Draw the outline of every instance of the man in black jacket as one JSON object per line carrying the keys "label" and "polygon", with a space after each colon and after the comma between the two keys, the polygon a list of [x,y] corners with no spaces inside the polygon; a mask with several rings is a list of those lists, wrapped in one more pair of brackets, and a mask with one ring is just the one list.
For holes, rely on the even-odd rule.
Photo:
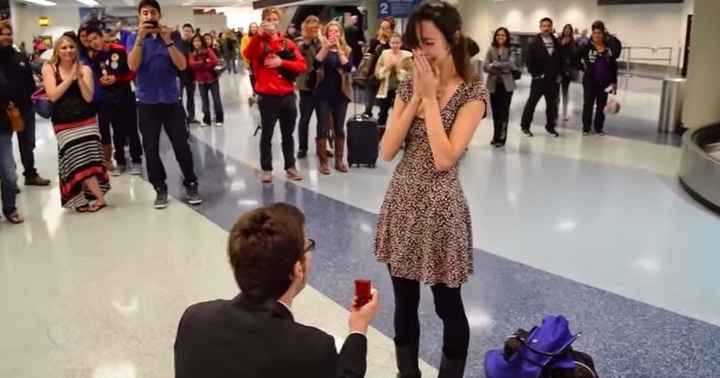
{"label": "man in black jacket", "polygon": [[546,126],[547,133],[559,138],[556,127],[558,112],[559,82],[560,78],[561,56],[559,50],[559,42],[553,33],[553,21],[549,18],[545,18],[540,21],[540,33],[529,46],[527,64],[528,70],[532,78],[530,94],[524,109],[521,122],[522,132],[529,137],[534,136],[530,130],[536,106],[541,97],[545,96],[547,121]]}
{"label": "man in black jacket", "polygon": [[318,329],[302,325],[294,321],[291,309],[293,299],[302,291],[308,280],[315,242],[305,237],[305,216],[294,206],[283,204],[275,204],[243,214],[231,230],[228,245],[229,260],[242,293],[231,300],[217,300],[189,306],[180,320],[175,346],[175,378],[305,378],[364,377],[366,370],[367,341],[365,336],[370,322],[378,310],[378,295],[374,291],[369,302],[361,305],[355,297],[349,320],[350,332],[338,356],[333,337]]}
{"label": "man in black jacket", "polygon": [[[9,86],[8,97],[20,110],[24,125],[24,131],[18,133],[18,140],[21,160],[24,167],[25,185],[40,186],[48,186],[50,181],[39,176],[35,166],[34,152],[36,139],[35,134],[35,115],[31,97],[36,89],[31,66],[27,58],[13,47],[13,30],[8,22],[3,22],[0,27],[0,74]],[[0,128],[7,126],[7,117],[4,110],[0,116]]]}

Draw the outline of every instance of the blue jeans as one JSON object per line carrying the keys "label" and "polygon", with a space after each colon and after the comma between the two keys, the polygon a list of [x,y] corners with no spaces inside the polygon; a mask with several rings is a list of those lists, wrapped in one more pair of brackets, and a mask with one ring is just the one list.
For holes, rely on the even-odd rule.
{"label": "blue jeans", "polygon": [[13,147],[12,138],[13,134],[5,130],[0,130],[0,189],[2,200],[2,211],[5,216],[15,213],[16,209],[17,180],[16,167],[13,154]]}
{"label": "blue jeans", "polygon": [[210,124],[212,120],[210,113],[210,103],[209,92],[211,93],[213,102],[216,122],[223,123],[224,121],[224,113],[220,95],[219,80],[217,80],[211,83],[199,83],[199,86],[202,102],[203,120],[206,124]]}
{"label": "blue jeans", "polygon": [[27,178],[32,178],[38,175],[35,165],[34,150],[36,146],[35,113],[34,109],[32,107],[21,114],[22,116],[24,124],[24,131],[17,134],[19,148],[21,160],[24,168],[24,176]]}

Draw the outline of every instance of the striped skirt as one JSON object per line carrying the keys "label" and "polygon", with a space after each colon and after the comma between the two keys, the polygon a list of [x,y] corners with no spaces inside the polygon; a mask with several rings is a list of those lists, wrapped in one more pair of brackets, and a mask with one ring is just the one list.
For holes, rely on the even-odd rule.
{"label": "striped skirt", "polygon": [[110,188],[109,178],[107,170],[103,164],[103,153],[97,120],[93,117],[82,121],[53,125],[58,145],[59,175],[62,207],[74,209],[89,204],[89,201],[95,199],[91,192],[83,184],[85,180],[95,177],[103,193],[109,192]]}

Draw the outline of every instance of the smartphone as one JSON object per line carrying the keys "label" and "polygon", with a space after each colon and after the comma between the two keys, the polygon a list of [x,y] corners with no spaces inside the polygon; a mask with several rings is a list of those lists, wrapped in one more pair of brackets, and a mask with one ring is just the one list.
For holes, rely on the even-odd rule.
{"label": "smartphone", "polygon": [[147,21],[143,23],[147,25],[148,25],[155,29],[156,29],[160,26],[159,25],[158,21]]}
{"label": "smartphone", "polygon": [[355,294],[358,299],[358,307],[361,307],[368,303],[372,299],[371,288],[371,281],[364,279],[355,279]]}

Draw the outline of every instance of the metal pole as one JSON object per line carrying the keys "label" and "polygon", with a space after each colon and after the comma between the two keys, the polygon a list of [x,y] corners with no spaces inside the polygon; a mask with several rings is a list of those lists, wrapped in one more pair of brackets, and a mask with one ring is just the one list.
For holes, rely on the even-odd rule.
{"label": "metal pole", "polygon": [[628,47],[627,49],[626,60],[626,66],[627,64],[626,72],[626,76],[632,77],[630,61],[631,59],[631,55],[632,47]]}

